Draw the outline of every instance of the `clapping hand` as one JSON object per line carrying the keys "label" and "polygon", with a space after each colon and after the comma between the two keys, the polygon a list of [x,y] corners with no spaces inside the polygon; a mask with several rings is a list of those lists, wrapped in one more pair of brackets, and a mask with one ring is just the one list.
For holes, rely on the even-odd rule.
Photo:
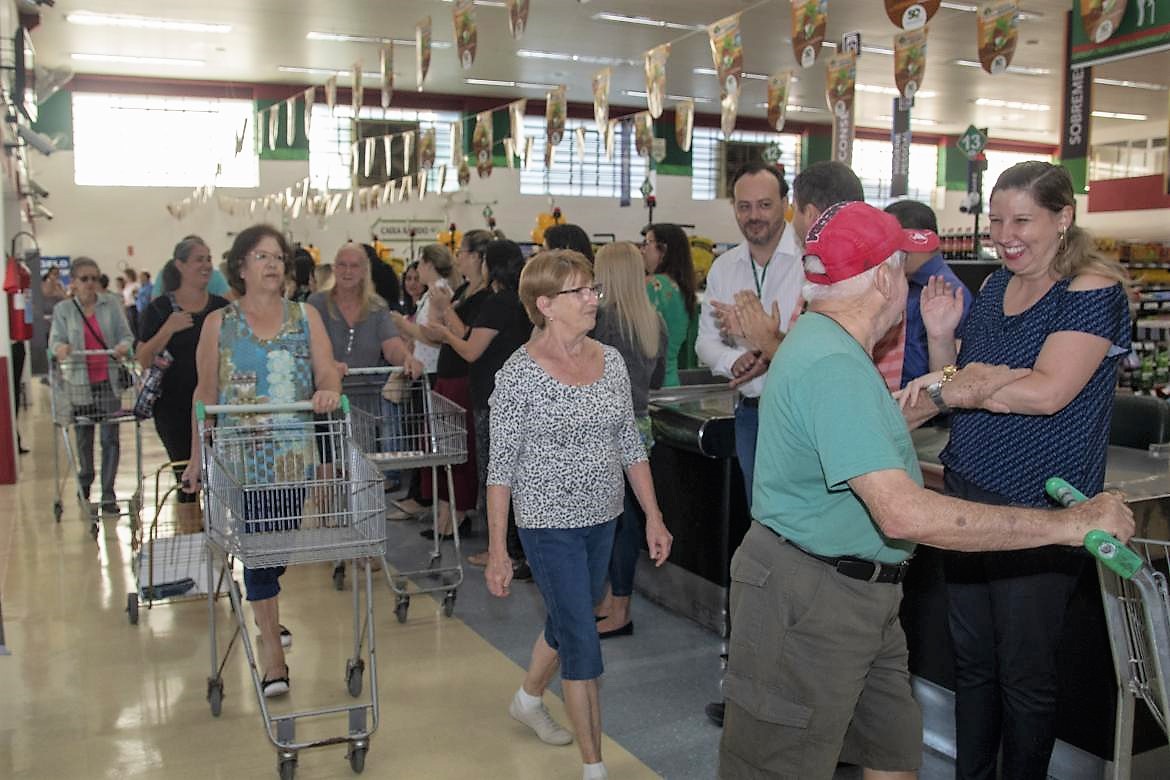
{"label": "clapping hand", "polygon": [[778,302],[773,302],[771,313],[766,312],[758,296],[746,289],[737,293],[735,297],[735,314],[744,339],[756,349],[773,354],[780,340],[780,315]]}
{"label": "clapping hand", "polygon": [[719,328],[721,334],[725,339],[742,338],[744,334],[738,318],[736,307],[734,303],[726,303],[712,300],[708,302],[713,310],[713,317]]}

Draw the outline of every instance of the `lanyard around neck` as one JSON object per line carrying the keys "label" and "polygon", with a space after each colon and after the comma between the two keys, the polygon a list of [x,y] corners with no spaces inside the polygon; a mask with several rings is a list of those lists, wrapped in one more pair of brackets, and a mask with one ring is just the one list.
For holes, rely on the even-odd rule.
{"label": "lanyard around neck", "polygon": [[762,274],[757,272],[757,263],[749,254],[749,261],[752,271],[758,298],[762,299],[762,288],[766,278],[767,272],[770,267],[770,262],[764,266]]}

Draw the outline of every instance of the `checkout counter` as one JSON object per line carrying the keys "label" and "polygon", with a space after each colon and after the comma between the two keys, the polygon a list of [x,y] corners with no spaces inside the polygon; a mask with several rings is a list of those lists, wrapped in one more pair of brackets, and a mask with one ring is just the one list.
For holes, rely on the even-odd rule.
{"label": "checkout counter", "polygon": [[[751,522],[734,447],[734,391],[700,374],[699,383],[652,392],[649,405],[656,441],[650,460],[659,502],[675,541],[670,561],[657,569],[641,558],[636,583],[641,594],[726,636],[729,561]],[[1116,684],[1095,566],[1088,559],[1066,618],[1062,645],[1058,743],[1053,764],[1067,766],[1073,775],[1099,772],[1104,760],[1112,758]],[[926,720],[926,744],[953,756],[953,668],[947,622],[941,551],[920,546],[905,584],[902,616],[910,651],[910,666]],[[1110,446],[1107,464],[1107,488],[1122,490],[1136,516],[1138,537],[1170,539],[1170,459],[1150,455],[1146,450]],[[945,429],[925,428],[913,433],[928,488],[942,487],[942,469],[938,457],[948,438]],[[1166,738],[1144,706],[1139,704],[1134,734],[1134,756],[1166,745]]]}

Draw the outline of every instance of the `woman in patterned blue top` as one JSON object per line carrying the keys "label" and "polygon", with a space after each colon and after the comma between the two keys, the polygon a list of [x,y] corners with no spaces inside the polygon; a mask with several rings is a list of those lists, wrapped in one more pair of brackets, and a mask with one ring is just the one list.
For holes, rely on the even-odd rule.
{"label": "woman in patterned blue top", "polygon": [[[319,313],[312,307],[281,298],[291,252],[283,236],[272,226],[258,225],[239,232],[227,257],[227,278],[239,297],[226,308],[211,312],[204,322],[196,352],[198,380],[193,399],[208,404],[284,404],[311,399],[314,411],[323,414],[335,410],[339,402],[340,381],[328,336]],[[247,486],[278,485],[266,490],[248,489],[243,500],[243,519],[247,533],[290,530],[299,524],[304,490],[288,486],[311,479],[317,470],[316,449],[311,436],[280,433],[263,437],[252,432],[258,428],[301,419],[299,415],[274,415],[224,415],[216,422],[226,428],[250,426],[247,440],[233,444],[233,451],[243,450],[242,473],[236,475]],[[291,634],[279,624],[279,578],[284,566],[244,569],[244,583],[262,641],[263,689],[265,696],[278,696],[289,692],[289,674],[281,642],[291,642]],[[190,463],[183,475],[185,490],[199,489],[202,441],[194,435]]]}
{"label": "woman in patterned blue top", "polygon": [[[1130,320],[1123,267],[1098,255],[1088,234],[1074,223],[1076,207],[1069,173],[1060,166],[1032,160],[1009,168],[998,180],[990,198],[990,233],[1005,266],[987,278],[961,334],[957,365],[979,362],[1032,368],[1032,374],[1000,390],[993,398],[1012,411],[1006,414],[962,410],[953,415],[950,441],[942,454],[947,492],[962,498],[1005,505],[1048,506],[1043,486],[1046,477],[1061,475],[1090,496],[1101,491],[1118,363],[1130,347]],[[956,660],[957,778],[992,778],[1002,737],[1004,777],[1044,779],[1054,742],[1058,684],[1056,659],[1065,609],[1087,557],[1075,549],[1042,548],[1028,551],[951,554],[947,560],[949,620]],[[922,310],[930,338],[932,368],[956,361],[955,329],[963,302],[937,278],[922,295]]]}

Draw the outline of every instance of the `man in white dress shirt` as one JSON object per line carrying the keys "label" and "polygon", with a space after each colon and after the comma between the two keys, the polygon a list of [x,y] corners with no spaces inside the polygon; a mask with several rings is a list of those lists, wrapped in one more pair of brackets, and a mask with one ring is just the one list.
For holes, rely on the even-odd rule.
{"label": "man in white dress shirt", "polygon": [[732,203],[737,222],[745,241],[717,257],[708,274],[705,299],[701,312],[696,349],[699,358],[714,374],[730,378],[742,393],[735,415],[736,451],[749,504],[751,500],[759,398],[763,390],[766,365],[760,353],[742,337],[731,333],[717,310],[734,305],[736,293],[747,290],[756,295],[766,309],[778,313],[783,333],[799,312],[803,273],[799,245],[784,219],[788,204],[788,185],[777,168],[759,163],[750,163],[734,174]]}

